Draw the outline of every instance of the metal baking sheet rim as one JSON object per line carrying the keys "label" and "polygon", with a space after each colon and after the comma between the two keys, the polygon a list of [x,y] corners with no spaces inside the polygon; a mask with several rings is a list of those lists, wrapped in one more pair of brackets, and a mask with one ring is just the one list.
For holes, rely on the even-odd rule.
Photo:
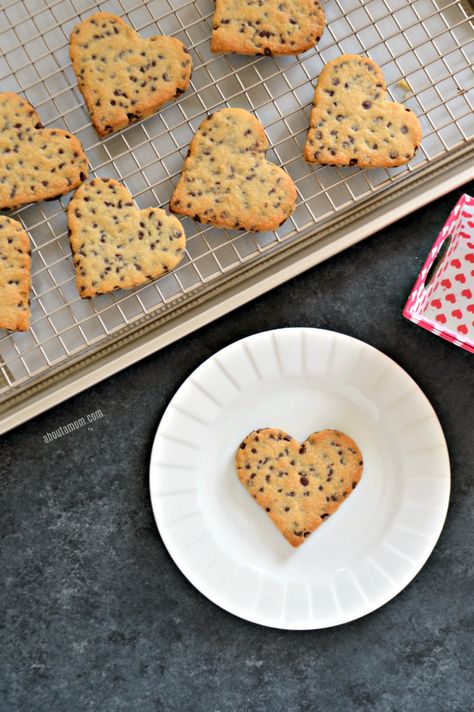
{"label": "metal baking sheet rim", "polygon": [[[365,204],[360,209],[343,216],[328,229],[328,235],[312,243],[315,233],[305,237],[301,242],[252,264],[243,272],[233,275],[185,304],[179,304],[171,312],[136,326],[133,330],[118,336],[94,353],[82,357],[15,394],[0,404],[0,435],[50,408],[192,332],[369,236],[386,226],[474,178],[473,158],[474,154],[469,145],[458,156],[449,155],[445,162],[402,184],[385,196],[377,196],[369,205]],[[407,200],[405,195],[414,185],[424,191]]]}

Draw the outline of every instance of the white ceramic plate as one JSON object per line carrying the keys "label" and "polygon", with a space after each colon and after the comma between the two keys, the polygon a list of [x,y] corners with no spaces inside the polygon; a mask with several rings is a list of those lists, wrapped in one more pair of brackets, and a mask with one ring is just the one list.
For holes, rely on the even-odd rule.
{"label": "white ceramic plate", "polygon": [[[150,494],[157,527],[172,558],[189,581],[209,599],[226,610],[249,621],[283,629],[314,629],[342,624],[369,613],[394,597],[412,580],[428,558],[442,530],[448,506],[450,483],[449,459],[443,433],[433,409],[414,381],[391,359],[361,341],[329,331],[305,328],[293,328],[265,332],[243,339],[218,352],[198,367],[175,394],[159,425],[151,455]],[[302,442],[312,432],[327,428],[342,430],[356,440],[364,456],[364,470],[360,484],[334,515],[296,549],[292,548],[238,480],[234,465],[235,452],[242,439],[254,429],[270,426],[281,428]]]}

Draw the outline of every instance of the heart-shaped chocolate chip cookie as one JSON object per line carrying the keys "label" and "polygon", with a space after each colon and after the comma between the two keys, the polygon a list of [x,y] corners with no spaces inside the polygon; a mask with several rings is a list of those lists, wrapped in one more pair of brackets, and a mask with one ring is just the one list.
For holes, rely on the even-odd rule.
{"label": "heart-shaped chocolate chip cookie", "polygon": [[76,273],[76,282],[81,297],[90,297],[120,289],[130,289],[157,278],[175,268],[183,257],[185,245],[185,233],[178,219],[159,208],[137,210],[127,190],[115,180],[97,178],[79,187],[68,206],[68,226]]}
{"label": "heart-shaped chocolate chip cookie", "polygon": [[28,329],[30,319],[29,294],[31,283],[31,254],[28,236],[23,227],[19,222],[5,216],[0,216],[0,328],[16,331],[23,331]]}
{"label": "heart-shaped chocolate chip cookie", "polygon": [[131,27],[120,18],[110,13],[95,13],[82,22],[73,29],[70,42],[70,55],[80,90],[83,94],[94,125],[99,135],[104,136],[127,126],[131,123],[147,117],[156,112],[161,105],[185,91],[189,84],[192,72],[192,60],[184,45],[177,39],[166,36],[155,36],[144,39]]}
{"label": "heart-shaped chocolate chip cookie", "polygon": [[39,116],[30,104],[14,93],[1,93],[0,98],[0,209],[14,208],[24,204],[55,198],[77,187],[87,176],[88,170],[86,157],[78,139],[65,131],[58,129],[44,129]]}
{"label": "heart-shaped chocolate chip cookie", "polygon": [[251,2],[243,0],[216,0],[211,41],[212,52],[233,52],[250,55],[284,55],[301,53],[315,45],[320,39],[324,29],[325,19],[324,12],[318,0],[265,0],[265,2]]}
{"label": "heart-shaped chocolate chip cookie", "polygon": [[271,519],[292,546],[297,547],[339,507],[357,485],[362,475],[363,461],[359,448],[351,438],[337,430],[325,430],[311,434],[301,445],[285,432],[277,429],[266,428],[251,432],[241,443],[236,456],[237,473],[242,483],[257,502],[268,514]]}
{"label": "heart-shaped chocolate chip cookie", "polygon": [[355,55],[344,55],[326,64],[318,79],[304,154],[306,161],[339,166],[355,166],[371,168],[397,166],[408,162],[414,155],[421,141],[421,127],[416,115],[402,105],[388,100],[386,86],[381,70],[371,59]]}
{"label": "heart-shaped chocolate chip cookie", "polygon": [[295,209],[296,189],[291,177],[281,168],[268,161],[265,156],[268,145],[262,124],[251,114],[245,110],[231,108],[218,111],[202,122],[192,140],[180,179],[170,201],[170,208],[173,212],[190,216],[201,222],[223,227],[257,231],[274,229],[283,223]]}

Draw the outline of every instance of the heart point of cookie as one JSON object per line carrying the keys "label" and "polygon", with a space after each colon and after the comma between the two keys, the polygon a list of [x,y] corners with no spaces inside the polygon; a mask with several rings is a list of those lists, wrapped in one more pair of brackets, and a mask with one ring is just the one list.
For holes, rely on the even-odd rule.
{"label": "heart point of cookie", "polygon": [[319,0],[266,0],[255,5],[243,2],[228,2],[228,0],[216,0],[210,49],[214,52],[232,52],[249,55],[292,55],[304,52],[318,43],[324,31],[325,15]]}
{"label": "heart point of cookie", "polygon": [[192,60],[184,45],[176,38],[165,36],[155,36],[144,39],[129,25],[117,16],[110,13],[97,13],[87,18],[73,29],[70,42],[70,54],[79,87],[84,96],[94,125],[100,136],[106,136],[156,112],[161,105],[184,92],[189,84],[192,72]]}
{"label": "heart point of cookie", "polygon": [[332,514],[336,511],[355,488],[361,479],[363,467],[362,455],[356,443],[348,436],[336,430],[324,430],[312,434],[301,444],[285,432],[275,428],[264,428],[252,432],[242,442],[236,454],[236,466],[239,479],[259,505],[266,511],[270,518],[291,545],[297,547]]}
{"label": "heart point of cookie", "polygon": [[43,128],[40,117],[29,103],[16,94],[8,92],[0,94],[0,209],[15,208],[25,204],[56,198],[74,189],[87,178],[88,170],[87,160],[79,140],[64,130]]}
{"label": "heart point of cookie", "polygon": [[414,155],[421,142],[421,126],[415,114],[401,104],[387,100],[387,90],[382,71],[371,59],[357,55],[344,55],[326,64],[318,79],[304,153],[305,161],[337,166],[354,166],[370,168],[398,166],[408,162]]}
{"label": "heart point of cookie", "polygon": [[131,289],[155,279],[175,268],[184,256],[185,240],[184,231],[178,219],[159,208],[137,209],[125,187],[113,179],[97,178],[79,187],[68,206],[68,219],[69,235],[76,273],[76,282],[81,297],[87,298],[121,289]]}
{"label": "heart point of cookie", "polygon": [[296,188],[290,176],[281,168],[267,160],[265,156],[268,144],[262,124],[247,110],[230,108],[217,111],[201,123],[191,143],[181,176],[170,201],[170,209],[176,213],[190,216],[201,222],[221,227],[257,231],[277,229],[293,212],[296,200]]}

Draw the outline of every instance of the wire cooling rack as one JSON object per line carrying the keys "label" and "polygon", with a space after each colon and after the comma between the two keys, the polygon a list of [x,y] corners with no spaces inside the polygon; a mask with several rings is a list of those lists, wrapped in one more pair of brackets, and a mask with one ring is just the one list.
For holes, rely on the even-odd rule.
{"label": "wire cooling rack", "polygon": [[[16,0],[0,3],[0,90],[19,92],[36,108],[46,126],[63,128],[80,138],[90,161],[91,175],[115,178],[126,184],[138,207],[167,206],[194,131],[206,115],[227,105],[253,110],[264,126],[272,147],[267,157],[286,168],[298,188],[298,205],[292,217],[276,232],[253,234],[207,227],[187,218],[182,220],[188,239],[185,259],[174,272],[132,292],[117,292],[82,301],[77,294],[67,233],[66,208],[70,196],[25,207],[13,213],[26,227],[32,241],[32,325],[27,333],[10,334],[0,330],[0,402],[38,382],[47,375],[90,353],[143,318],[155,319],[253,261],[273,253],[312,233],[316,241],[336,218],[414,175],[454,155],[474,138],[474,75],[470,59],[474,56],[474,31],[467,4],[458,0],[327,0],[324,5],[328,25],[318,47],[297,57],[263,58],[211,54],[210,45],[213,0],[112,0],[96,3],[80,0]],[[98,9],[120,15],[145,37],[159,33],[177,36],[191,51],[194,69],[191,87],[180,99],[165,106],[158,114],[102,141],[92,127],[70,63],[67,44],[74,24]],[[325,63],[346,52],[367,54],[382,67],[391,99],[402,101],[419,116],[424,133],[421,148],[409,165],[391,169],[364,170],[306,165],[302,157],[315,81]]]}

